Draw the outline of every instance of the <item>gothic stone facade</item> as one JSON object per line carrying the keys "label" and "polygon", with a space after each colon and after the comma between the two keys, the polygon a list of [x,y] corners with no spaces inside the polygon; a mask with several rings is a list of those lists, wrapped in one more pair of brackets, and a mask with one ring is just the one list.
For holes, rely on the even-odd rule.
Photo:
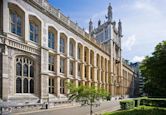
{"label": "gothic stone facade", "polygon": [[[115,54],[116,48],[115,43],[112,39],[107,45],[100,43],[89,34],[82,29],[75,23],[65,16],[58,10],[54,8],[45,0],[0,0],[0,100],[19,103],[37,103],[52,102],[58,100],[63,100],[67,98],[66,95],[68,92],[64,82],[73,82],[76,86],[81,85],[85,85],[90,86],[94,85],[98,88],[104,88],[114,97],[121,95],[129,95],[130,89],[133,88],[132,82],[134,78],[133,70],[122,63],[122,57],[120,56],[117,59]],[[121,55],[120,47],[118,47],[119,55]],[[109,28],[115,28],[111,23]],[[120,35],[117,33],[109,36],[116,35]],[[115,29],[111,29],[113,34]],[[111,46],[109,48],[105,46]]]}

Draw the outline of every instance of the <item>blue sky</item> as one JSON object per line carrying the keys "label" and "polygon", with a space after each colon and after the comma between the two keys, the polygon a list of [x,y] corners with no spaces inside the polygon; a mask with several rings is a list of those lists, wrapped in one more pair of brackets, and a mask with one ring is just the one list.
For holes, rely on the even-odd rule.
{"label": "blue sky", "polygon": [[112,4],[113,12],[113,19],[117,22],[120,18],[122,21],[123,33],[124,37],[122,39],[122,44],[123,54],[122,52],[123,57],[132,61],[140,61],[145,57],[143,56],[149,55],[154,51],[154,47],[160,42],[164,40],[166,40],[166,9],[165,4],[166,6],[166,0],[49,0],[50,3],[57,8],[59,8],[65,15],[70,17],[73,21],[78,23],[81,27],[86,29],[87,31],[89,19],[92,18],[92,22],[93,20],[95,27],[96,25],[98,20],[101,19],[102,23],[106,20],[105,17],[107,10],[108,4],[110,3]]}

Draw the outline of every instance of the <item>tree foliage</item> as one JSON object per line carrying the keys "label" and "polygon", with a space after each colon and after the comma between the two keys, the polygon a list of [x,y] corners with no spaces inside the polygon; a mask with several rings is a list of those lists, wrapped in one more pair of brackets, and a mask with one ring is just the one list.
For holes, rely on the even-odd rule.
{"label": "tree foliage", "polygon": [[140,68],[142,75],[145,79],[145,84],[144,88],[145,92],[146,93],[150,96],[157,97],[166,97],[166,41],[164,41],[160,43],[155,47],[155,51],[154,51],[151,56],[146,56],[146,57],[143,61],[140,67]]}

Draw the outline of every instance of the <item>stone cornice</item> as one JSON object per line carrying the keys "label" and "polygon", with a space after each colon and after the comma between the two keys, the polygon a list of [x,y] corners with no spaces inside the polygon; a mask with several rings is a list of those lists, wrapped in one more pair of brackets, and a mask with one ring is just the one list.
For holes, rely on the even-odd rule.
{"label": "stone cornice", "polygon": [[23,0],[40,11],[44,14],[48,16],[49,17],[54,20],[67,29],[77,35],[84,40],[100,50],[105,53],[105,54],[110,56],[109,52],[107,52],[104,46],[98,42],[97,43],[96,39],[89,37],[91,36],[87,33],[75,23],[69,19],[69,18],[65,16],[57,9],[56,9],[52,6],[46,2],[44,3],[41,2],[41,0]]}
{"label": "stone cornice", "polygon": [[21,50],[27,52],[37,55],[40,55],[40,50],[36,48],[33,48],[33,46],[30,46],[26,44],[22,43],[20,43],[20,42],[9,38],[5,36],[1,36],[0,34],[0,44],[3,44],[7,46]]}

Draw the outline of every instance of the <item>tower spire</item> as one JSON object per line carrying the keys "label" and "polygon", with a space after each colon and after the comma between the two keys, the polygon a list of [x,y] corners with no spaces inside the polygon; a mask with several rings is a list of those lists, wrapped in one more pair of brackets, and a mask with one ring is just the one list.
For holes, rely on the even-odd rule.
{"label": "tower spire", "polygon": [[93,29],[93,23],[91,19],[90,18],[89,25],[89,33],[92,33]]}
{"label": "tower spire", "polygon": [[112,21],[112,7],[110,2],[108,8],[108,14],[107,12],[108,17],[108,21]]}

